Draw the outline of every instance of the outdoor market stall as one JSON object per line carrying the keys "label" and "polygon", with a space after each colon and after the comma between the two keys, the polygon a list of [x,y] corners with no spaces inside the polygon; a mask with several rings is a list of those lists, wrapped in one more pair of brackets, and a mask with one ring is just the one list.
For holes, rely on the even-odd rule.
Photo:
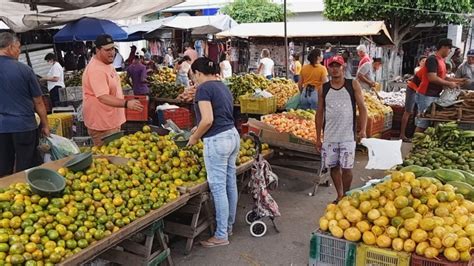
{"label": "outdoor market stall", "polygon": [[[66,178],[65,194],[48,197],[29,192],[29,187],[25,183],[32,170],[25,171],[0,179],[0,201],[5,222],[7,210],[12,206],[11,213],[18,214],[21,209],[25,214],[22,220],[34,222],[53,219],[45,224],[48,241],[44,240],[46,249],[40,249],[35,237],[30,237],[27,243],[9,242],[12,246],[32,252],[26,255],[21,252],[8,254],[8,260],[21,261],[31,260],[29,256],[37,256],[36,260],[43,258],[61,265],[76,265],[90,261],[97,257],[126,264],[171,262],[170,252],[162,232],[188,237],[186,252],[190,252],[194,238],[203,231],[211,227],[214,220],[208,206],[209,200],[205,169],[202,166],[202,142],[192,148],[180,149],[170,136],[159,136],[144,127],[143,131],[114,140],[105,146],[92,148],[92,152],[98,154],[87,163],[88,154],[80,154],[82,160],[70,163],[71,157],[44,164],[38,168],[50,169],[60,174],[59,178]],[[250,169],[253,163],[254,145],[252,139],[241,139],[242,147],[237,163],[237,174],[242,175]],[[196,217],[191,224],[173,222],[167,219],[163,224],[163,219],[177,210],[189,213]],[[135,138],[157,145],[160,157],[146,145],[146,153],[130,152],[137,148]],[[179,168],[182,173],[172,172],[170,165],[176,167],[178,159],[180,165],[189,164],[189,168]],[[32,210],[22,204],[22,200],[31,200],[36,209]],[[13,235],[13,231],[3,228],[0,235]],[[33,231],[27,234],[40,237],[40,232],[32,227]],[[265,156],[271,156],[268,146],[264,145]],[[47,212],[46,216],[37,212],[39,208]],[[0,246],[3,250],[8,244],[1,242]],[[158,249],[153,245],[158,242]],[[193,232],[190,236],[187,232]]]}

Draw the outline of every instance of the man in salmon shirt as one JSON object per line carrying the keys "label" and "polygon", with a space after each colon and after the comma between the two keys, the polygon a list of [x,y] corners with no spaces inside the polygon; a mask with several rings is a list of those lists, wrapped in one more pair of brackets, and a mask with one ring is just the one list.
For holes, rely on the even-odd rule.
{"label": "man in salmon shirt", "polygon": [[124,100],[120,79],[113,66],[115,54],[115,48],[113,40],[110,35],[105,34],[97,37],[95,42],[96,50],[96,54],[86,68],[83,74],[82,80],[83,88],[83,113],[85,126],[88,128],[88,132],[96,146],[102,145],[102,137],[119,131],[122,124],[126,121],[125,116],[125,108],[138,111],[144,110],[139,100]]}

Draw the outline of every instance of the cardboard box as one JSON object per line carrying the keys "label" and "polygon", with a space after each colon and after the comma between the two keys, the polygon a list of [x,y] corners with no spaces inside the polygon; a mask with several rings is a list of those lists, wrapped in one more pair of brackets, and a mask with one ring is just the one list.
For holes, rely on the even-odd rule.
{"label": "cardboard box", "polygon": [[255,119],[249,119],[248,124],[249,130],[255,133],[260,136],[261,141],[266,143],[272,146],[286,149],[296,151],[317,155],[318,154],[315,148],[315,143],[302,139],[293,135],[289,133],[282,132],[278,132],[275,128],[263,122],[259,121]]}

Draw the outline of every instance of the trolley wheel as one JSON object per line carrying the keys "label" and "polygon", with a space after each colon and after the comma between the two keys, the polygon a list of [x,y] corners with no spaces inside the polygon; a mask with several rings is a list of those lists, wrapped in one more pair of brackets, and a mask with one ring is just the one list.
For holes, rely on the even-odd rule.
{"label": "trolley wheel", "polygon": [[250,226],[250,232],[252,236],[257,237],[261,237],[265,235],[266,234],[267,228],[266,224],[262,221],[258,220],[259,221],[254,221]]}
{"label": "trolley wheel", "polygon": [[254,221],[258,220],[258,217],[256,213],[252,210],[248,212],[247,213],[245,217],[245,220],[248,225],[251,225]]}

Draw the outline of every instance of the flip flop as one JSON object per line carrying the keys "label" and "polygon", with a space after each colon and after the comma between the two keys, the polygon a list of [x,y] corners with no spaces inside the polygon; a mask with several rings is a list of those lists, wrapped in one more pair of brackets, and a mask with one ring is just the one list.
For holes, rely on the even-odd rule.
{"label": "flip flop", "polygon": [[413,142],[412,141],[412,140],[408,138],[404,138],[403,137],[402,142],[409,143]]}
{"label": "flip flop", "polygon": [[215,242],[207,240],[203,241],[200,241],[200,243],[203,247],[210,248],[214,247],[223,246],[229,245],[230,242],[228,240],[220,242]]}

